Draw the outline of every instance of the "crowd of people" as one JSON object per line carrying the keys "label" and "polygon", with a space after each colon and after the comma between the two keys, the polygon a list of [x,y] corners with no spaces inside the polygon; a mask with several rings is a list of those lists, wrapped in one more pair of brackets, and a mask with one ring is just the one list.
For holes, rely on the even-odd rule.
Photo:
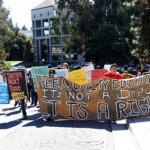
{"label": "crowd of people", "polygon": [[[15,100],[14,106],[16,107],[17,105],[20,106],[22,112],[23,118],[23,119],[27,119],[27,114],[26,110],[27,106],[27,103],[30,103],[31,106],[37,106],[38,99],[38,95],[34,88],[33,80],[32,76],[31,71],[29,71],[27,72],[26,73],[27,88],[28,92],[28,97],[27,97],[24,99],[17,101],[19,100]],[[118,67],[115,63],[110,66],[110,71],[106,73],[105,73],[103,77],[116,79],[120,80],[121,79],[133,78],[134,77],[143,75],[144,71],[141,66],[137,67],[137,75],[134,75],[128,72],[128,67],[126,64],[123,69],[123,73],[119,73],[118,71]],[[49,77],[54,78],[52,77],[56,77],[56,73],[55,69],[50,69],[49,72]],[[63,63],[62,67],[58,69],[67,69],[68,72],[70,72],[70,69],[68,63]],[[0,82],[2,82],[4,80],[2,75],[0,72]],[[96,69],[102,69],[99,65]],[[75,70],[80,69],[81,69],[81,67],[80,67]]]}

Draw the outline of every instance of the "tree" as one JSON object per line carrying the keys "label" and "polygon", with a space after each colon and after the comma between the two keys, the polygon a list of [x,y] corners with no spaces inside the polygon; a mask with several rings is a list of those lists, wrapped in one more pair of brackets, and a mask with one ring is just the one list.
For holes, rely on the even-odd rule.
{"label": "tree", "polygon": [[[95,64],[99,63],[103,64],[109,62],[111,63],[117,60],[117,63],[120,64],[127,63],[131,58],[131,54],[133,34],[130,31],[131,25],[131,21],[130,16],[131,18],[131,13],[130,9],[119,0],[112,0],[114,1],[106,0],[95,0],[92,2],[88,0],[79,0],[81,1],[76,0],[72,1],[68,0],[59,0],[58,5],[59,10],[63,12],[63,11],[67,9],[66,17],[71,17],[71,23],[70,28],[71,36],[69,42],[67,40],[68,48],[72,49],[75,51],[85,51],[86,60],[95,60]],[[115,59],[119,57],[121,59]],[[106,55],[106,57],[103,56]],[[109,52],[109,57],[108,55]]]}
{"label": "tree", "polygon": [[27,39],[26,43],[24,44],[26,44],[26,48],[24,54],[24,61],[27,62],[33,62],[33,58],[34,60],[33,56],[34,54],[33,53],[34,51],[32,41],[31,39]]}
{"label": "tree", "polygon": [[32,47],[33,49],[32,43],[28,37],[23,33],[18,31],[18,29],[16,29],[15,32],[14,37],[7,40],[4,44],[6,52],[9,53],[9,58],[8,56],[7,60],[21,60],[29,62],[33,60],[33,56]]}
{"label": "tree", "polygon": [[141,26],[140,35],[139,42],[137,52],[138,53],[140,58],[141,58],[141,63],[143,63],[147,61],[149,61],[150,63],[150,1],[146,0],[143,1],[139,0],[138,0],[136,4],[136,5],[139,9],[140,13],[139,12],[139,17],[141,21],[140,24],[141,22]]}
{"label": "tree", "polygon": [[125,41],[121,41],[120,37],[120,33],[118,29],[111,25],[107,25],[105,26],[104,26],[98,31],[93,36],[90,40],[88,40],[86,45],[87,47],[86,57],[88,61],[93,61],[102,66],[103,64],[104,66],[104,62],[107,63],[111,64],[115,62],[115,63],[119,64],[123,64],[128,63],[129,59],[128,56],[131,54],[128,55],[126,51],[126,47],[127,47],[126,43],[123,42]]}
{"label": "tree", "polygon": [[22,30],[27,30],[27,27],[24,25],[22,28]]}

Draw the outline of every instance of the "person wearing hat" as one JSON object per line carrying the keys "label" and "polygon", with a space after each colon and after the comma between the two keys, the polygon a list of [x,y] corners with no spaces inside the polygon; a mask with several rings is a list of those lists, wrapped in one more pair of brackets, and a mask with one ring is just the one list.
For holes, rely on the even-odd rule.
{"label": "person wearing hat", "polygon": [[114,62],[114,64],[112,64],[110,68],[110,72],[104,74],[104,77],[116,79],[120,80],[121,78],[122,80],[122,75],[118,72],[117,71],[117,66]]}

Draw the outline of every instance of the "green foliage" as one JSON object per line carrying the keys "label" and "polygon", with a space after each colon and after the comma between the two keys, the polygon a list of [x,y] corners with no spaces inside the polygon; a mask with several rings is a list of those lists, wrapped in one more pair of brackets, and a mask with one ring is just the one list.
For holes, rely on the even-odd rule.
{"label": "green foliage", "polygon": [[0,63],[0,71],[4,71],[9,70],[13,67],[8,63],[4,63],[6,62],[2,61]]}
{"label": "green foliage", "polygon": [[27,30],[27,27],[24,25],[22,28],[22,30]]}
{"label": "green foliage", "polygon": [[128,59],[128,56],[126,50],[126,43],[120,39],[120,34],[119,30],[111,25],[107,25],[103,27],[99,30],[99,31],[95,33],[91,39],[87,41],[86,46],[87,51],[86,54],[87,61],[93,60],[96,64],[103,65],[105,61],[105,63],[109,63],[110,64],[115,62],[118,64],[122,64],[127,63]]}
{"label": "green foliage", "polygon": [[[4,1],[0,0],[0,61],[2,62],[6,60],[18,60],[31,61],[33,60],[33,53],[32,46],[31,42],[29,42],[27,37],[22,33],[20,33],[20,29],[16,26],[15,28],[12,22],[11,17],[10,19],[8,18],[9,14],[9,11],[5,8],[3,6],[3,2]],[[24,25],[24,29],[26,28]],[[28,52],[28,56],[27,54]],[[31,53],[32,55],[30,55]]]}
{"label": "green foliage", "polygon": [[26,46],[25,45],[24,59],[25,62],[32,62],[34,58],[33,59],[34,53],[34,51],[32,41],[29,39],[28,38],[25,44]]}
{"label": "green foliage", "polygon": [[130,31],[131,25],[131,18],[132,12],[122,1],[118,0],[112,0],[114,1],[106,0],[96,0],[92,1],[86,0],[79,0],[81,1],[76,0],[72,1],[64,0],[59,0],[58,6],[63,15],[65,10],[66,14],[65,17],[71,14],[70,18],[71,22],[70,26],[70,34],[71,36],[69,41],[66,41],[66,49],[71,49],[71,50],[79,53],[85,51],[86,61],[93,60],[97,64],[111,63],[115,62],[119,64],[127,63],[131,58],[131,50],[133,46],[132,41],[135,35]]}

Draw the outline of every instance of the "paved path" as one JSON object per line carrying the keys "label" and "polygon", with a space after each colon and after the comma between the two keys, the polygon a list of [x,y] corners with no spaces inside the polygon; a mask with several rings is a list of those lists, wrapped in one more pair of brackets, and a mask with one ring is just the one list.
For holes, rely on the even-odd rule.
{"label": "paved path", "polygon": [[22,120],[22,114],[19,107],[13,107],[14,103],[12,100],[11,103],[6,105],[0,105],[0,144],[2,150],[45,150],[79,150],[77,149],[84,150],[150,150],[150,146],[149,142],[150,136],[150,118],[137,118],[118,121],[117,120],[117,124],[97,122],[95,121],[79,121],[57,120],[48,122],[43,120],[41,117],[41,114],[38,107],[33,107],[29,106],[27,109],[28,119],[26,120]]}
{"label": "paved path", "polygon": [[8,105],[0,105],[0,108],[3,107],[0,112],[0,121],[1,119],[0,128],[0,145],[3,150],[20,150],[18,149],[25,150],[79,150],[77,149],[84,150],[113,150],[113,145],[111,127],[110,123],[101,123],[94,121],[72,121],[62,120],[52,121],[48,122],[43,120],[41,117],[41,113],[39,112],[39,108],[35,107],[31,107],[27,108],[28,120],[21,120],[22,115],[19,108],[14,107],[12,102]]}

